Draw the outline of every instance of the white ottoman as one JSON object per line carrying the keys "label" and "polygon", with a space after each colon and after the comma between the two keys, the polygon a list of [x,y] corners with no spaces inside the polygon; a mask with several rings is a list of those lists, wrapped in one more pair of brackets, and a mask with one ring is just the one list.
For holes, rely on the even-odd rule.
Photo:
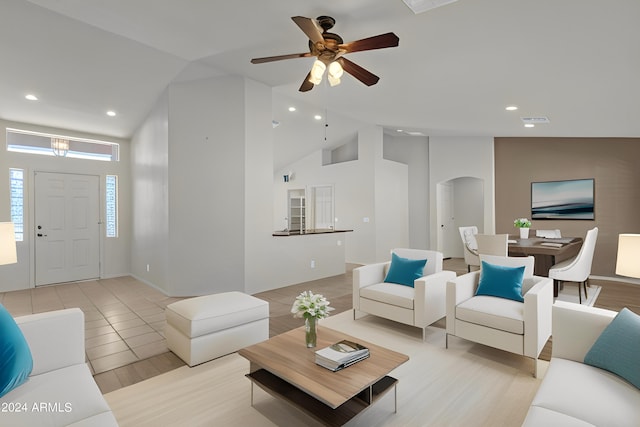
{"label": "white ottoman", "polygon": [[269,306],[268,302],[240,292],[227,292],[213,295],[192,298],[173,303],[168,305],[165,312],[166,320],[165,336],[168,348],[189,365],[193,366],[236,351],[242,348],[269,339]]}

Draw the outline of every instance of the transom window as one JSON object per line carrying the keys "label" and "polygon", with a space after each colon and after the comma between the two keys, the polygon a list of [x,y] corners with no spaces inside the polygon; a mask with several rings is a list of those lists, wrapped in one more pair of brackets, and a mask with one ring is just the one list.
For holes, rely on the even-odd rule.
{"label": "transom window", "polygon": [[6,128],[7,151],[44,155],[105,161],[119,161],[119,144],[110,142],[51,134]]}

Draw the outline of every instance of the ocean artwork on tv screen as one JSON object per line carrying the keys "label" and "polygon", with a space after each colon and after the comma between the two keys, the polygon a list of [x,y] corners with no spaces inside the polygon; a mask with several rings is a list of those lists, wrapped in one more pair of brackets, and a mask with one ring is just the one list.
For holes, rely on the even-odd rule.
{"label": "ocean artwork on tv screen", "polygon": [[594,179],[579,179],[572,180],[541,182],[531,182],[531,215],[532,219],[561,219],[584,220],[592,220],[595,218],[594,211]]}

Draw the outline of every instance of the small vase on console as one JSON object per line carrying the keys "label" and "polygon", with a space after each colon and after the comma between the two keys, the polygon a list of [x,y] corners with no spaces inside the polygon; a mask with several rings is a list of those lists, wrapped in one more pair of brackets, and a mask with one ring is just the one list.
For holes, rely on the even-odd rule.
{"label": "small vase on console", "polygon": [[314,294],[310,291],[303,291],[294,301],[291,312],[296,317],[305,319],[305,343],[307,348],[314,348],[317,344],[317,322],[318,320],[329,316],[329,312],[335,309],[329,306],[329,302],[326,298],[319,294]]}
{"label": "small vase on console", "polygon": [[520,239],[528,239],[529,237],[529,227],[531,227],[531,221],[530,221],[526,218],[518,218],[514,220],[514,227],[519,228],[520,232]]}
{"label": "small vase on console", "polygon": [[306,317],[305,320],[305,340],[307,348],[311,348],[316,347],[317,341],[317,319],[314,317]]}

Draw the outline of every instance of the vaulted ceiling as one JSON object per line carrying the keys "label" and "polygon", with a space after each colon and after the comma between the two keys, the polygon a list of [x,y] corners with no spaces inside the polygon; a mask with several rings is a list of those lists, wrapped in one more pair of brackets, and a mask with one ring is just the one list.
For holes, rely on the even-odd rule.
{"label": "vaulted ceiling", "polygon": [[[284,126],[307,125],[303,116],[318,111],[340,125],[329,127],[338,140],[348,133],[349,124],[374,123],[394,132],[398,129],[432,135],[639,137],[640,133],[640,4],[638,0],[597,1],[593,0],[459,0],[416,15],[402,0],[246,0],[242,1],[164,0],[1,0],[0,15],[0,118],[121,138],[130,138],[170,82],[227,74],[241,75],[274,87],[274,119]],[[321,85],[306,93],[297,92],[314,59],[304,58],[254,65],[250,58],[307,51],[307,38],[290,18],[298,15],[312,18],[328,14],[337,20],[332,31],[350,41],[392,31],[400,37],[400,47],[349,54],[348,58],[379,76],[379,84],[369,87],[346,75],[339,86]],[[548,117],[549,123],[525,129],[520,117]],[[27,93],[37,94],[39,102],[24,99]],[[518,105],[518,111],[505,111],[506,105]],[[286,108],[295,104],[299,109],[292,115]],[[106,116],[107,109],[118,112],[114,118]]]}

